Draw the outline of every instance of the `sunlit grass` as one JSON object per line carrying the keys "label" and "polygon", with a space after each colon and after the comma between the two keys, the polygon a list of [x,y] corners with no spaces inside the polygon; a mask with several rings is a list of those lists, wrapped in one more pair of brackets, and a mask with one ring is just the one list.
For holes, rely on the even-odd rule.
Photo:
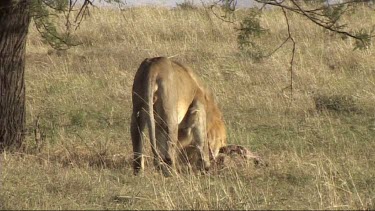
{"label": "sunlit grass", "polygon": [[[23,153],[12,154],[6,153],[1,154],[1,177],[0,208],[5,209],[257,209],[374,209],[375,187],[375,156],[373,152],[375,132],[375,64],[373,60],[375,52],[373,48],[362,51],[353,51],[353,41],[326,32],[296,15],[290,15],[293,35],[298,43],[294,66],[294,88],[292,101],[289,94],[291,47],[287,45],[268,58],[255,61],[238,50],[235,26],[222,21],[203,10],[173,10],[162,8],[141,7],[127,9],[121,12],[104,9],[94,9],[75,36],[83,45],[70,49],[66,52],[56,52],[42,42],[35,28],[31,28],[28,40],[26,73],[27,123],[28,132]],[[133,177],[130,160],[132,155],[130,135],[131,87],[135,72],[144,57],[169,56],[192,67],[214,92],[224,116],[228,131],[228,142],[245,145],[268,161],[268,167],[255,167],[252,162],[244,162],[237,158],[226,160],[226,168],[206,176],[191,174],[182,174],[172,178],[166,178],[154,171],[151,162],[147,158],[145,175],[141,177]],[[270,29],[270,33],[256,40],[264,50],[272,50],[287,37],[282,13],[275,11],[266,11],[261,18],[263,26]],[[357,12],[346,18],[354,27],[373,23],[375,16],[372,11],[360,7]],[[35,122],[38,118],[42,142],[39,146],[35,141]],[[151,155],[148,143],[146,143],[146,154]],[[242,17],[246,11],[239,10],[238,17]],[[361,21],[365,16],[367,21]]]}

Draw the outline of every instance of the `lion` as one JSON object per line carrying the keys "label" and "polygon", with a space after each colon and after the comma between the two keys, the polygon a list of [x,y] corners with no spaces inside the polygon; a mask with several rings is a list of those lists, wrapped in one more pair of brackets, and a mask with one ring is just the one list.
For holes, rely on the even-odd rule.
{"label": "lion", "polygon": [[[154,165],[163,172],[165,176],[171,176],[171,170],[175,168],[177,155],[176,153],[177,149],[183,149],[187,147],[192,147],[196,150],[198,157],[196,164],[201,171],[208,171],[210,164],[210,148],[207,140],[207,136],[214,139],[218,130],[211,130],[212,126],[224,128],[220,133],[225,133],[224,123],[219,123],[215,126],[216,118],[222,118],[217,105],[214,103],[212,94],[204,86],[189,67],[184,66],[165,57],[158,57],[154,58],[147,58],[141,64],[136,73],[132,89],[132,96],[133,110],[131,118],[131,133],[134,157],[133,166],[135,176],[144,169],[143,149],[143,137],[142,135],[147,123],[154,160]],[[215,142],[213,149],[213,153],[218,153],[220,144]],[[221,135],[225,140],[225,136]]]}
{"label": "lion", "polygon": [[[227,140],[225,124],[223,118],[223,117],[219,109],[213,100],[208,103],[209,106],[207,110],[209,111],[207,115],[207,136],[210,153],[210,156],[211,160],[215,160],[219,153],[219,150],[227,144]],[[211,94],[211,98],[212,100],[212,96]]]}
{"label": "lion", "polygon": [[[207,138],[209,153],[210,163],[214,162],[219,154],[220,149],[226,145],[226,130],[222,115],[209,90],[206,90],[205,94],[207,95],[205,99],[206,109],[206,124]],[[179,155],[181,165],[187,164],[191,164],[196,162],[198,153],[197,154],[196,149],[194,146],[195,141],[193,136],[189,130],[190,126],[185,124],[185,127],[180,127],[178,135],[179,145],[180,154]]]}

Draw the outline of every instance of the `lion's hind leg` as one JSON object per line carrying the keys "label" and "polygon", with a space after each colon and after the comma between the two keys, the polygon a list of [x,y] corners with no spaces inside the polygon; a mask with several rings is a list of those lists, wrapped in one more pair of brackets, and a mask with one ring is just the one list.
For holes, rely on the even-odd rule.
{"label": "lion's hind leg", "polygon": [[142,133],[145,127],[146,123],[141,117],[141,112],[133,112],[131,118],[131,134],[133,150],[134,158],[133,162],[133,166],[134,174],[136,175],[140,173],[140,171],[144,171],[144,166],[143,151],[142,153],[143,147],[143,138]]}

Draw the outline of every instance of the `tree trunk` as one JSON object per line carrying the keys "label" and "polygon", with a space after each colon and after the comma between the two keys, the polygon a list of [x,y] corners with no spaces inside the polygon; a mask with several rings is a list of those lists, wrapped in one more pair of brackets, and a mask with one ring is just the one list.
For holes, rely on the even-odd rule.
{"label": "tree trunk", "polygon": [[30,0],[0,0],[0,153],[5,149],[17,148],[20,147],[24,138],[25,116],[25,84],[24,79],[25,57],[25,51],[26,39],[30,22],[29,4]]}

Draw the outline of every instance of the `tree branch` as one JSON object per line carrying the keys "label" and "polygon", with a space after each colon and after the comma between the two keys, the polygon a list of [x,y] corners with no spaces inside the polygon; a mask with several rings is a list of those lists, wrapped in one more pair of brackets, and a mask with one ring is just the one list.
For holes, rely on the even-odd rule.
{"label": "tree branch", "polygon": [[[255,0],[256,2],[264,4],[278,7],[294,12],[303,16],[315,24],[327,30],[350,37],[361,42],[363,45],[367,45],[366,44],[363,38],[347,31],[341,30],[337,28],[334,27],[338,20],[346,11],[342,12],[335,20],[326,21],[323,19],[328,17],[327,16],[323,14],[317,13],[317,11],[322,11],[326,9],[326,6],[320,7],[316,9],[307,10],[301,7],[296,1],[297,0],[288,0],[295,6],[293,7],[282,4],[286,1],[279,2],[275,0]],[[368,2],[368,0],[354,0],[350,1],[332,4],[330,5],[331,7],[335,6],[339,6],[348,5],[355,3]],[[318,16],[322,18],[319,18],[314,16]],[[374,36],[369,36],[372,37]]]}
{"label": "tree branch", "polygon": [[302,13],[305,17],[306,17],[311,21],[319,26],[320,26],[328,30],[336,33],[343,34],[352,38],[359,40],[364,44],[364,43],[363,39],[350,33],[349,32],[336,29],[332,28],[332,26],[330,27],[320,23],[321,22],[314,20],[316,19],[311,18],[311,16],[306,13],[295,1],[296,0],[290,0]]}
{"label": "tree branch", "polygon": [[[292,50],[292,56],[290,62],[290,86],[289,84],[291,100],[293,100],[293,83],[294,65],[295,51],[296,47],[296,43],[294,39],[291,34],[290,24],[289,21],[286,10],[283,7],[282,9],[286,22],[287,26],[288,36],[284,43],[286,43],[286,41],[291,40],[293,45]],[[287,86],[286,88],[288,88]]]}

